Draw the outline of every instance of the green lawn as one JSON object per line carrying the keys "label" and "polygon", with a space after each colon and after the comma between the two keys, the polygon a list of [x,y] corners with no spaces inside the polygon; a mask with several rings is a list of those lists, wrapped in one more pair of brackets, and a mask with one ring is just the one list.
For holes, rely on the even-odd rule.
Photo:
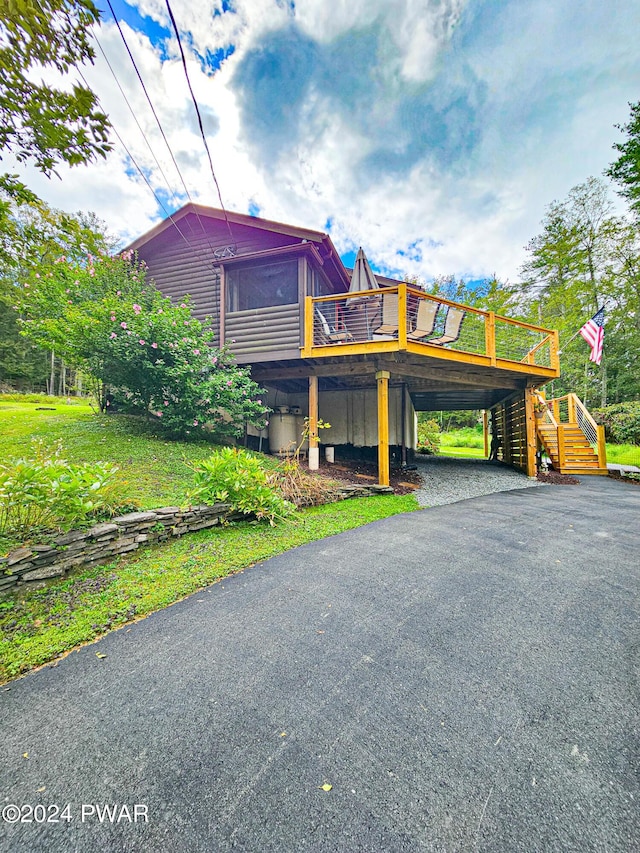
{"label": "green lawn", "polygon": [[190,465],[209,456],[214,445],[204,442],[191,443],[165,440],[144,429],[137,420],[125,415],[107,415],[95,414],[87,402],[63,402],[56,398],[43,398],[39,401],[27,402],[7,400],[0,395],[0,459],[33,455],[33,439],[40,439],[47,445],[54,446],[57,440],[62,440],[65,458],[75,462],[112,462],[120,466],[120,478],[126,483],[129,494],[138,501],[142,509],[180,503],[193,478]]}
{"label": "green lawn", "polygon": [[[458,430],[453,430],[440,434],[440,455],[462,458],[485,458],[483,434],[472,428],[467,428]],[[611,463],[623,464],[640,466],[640,446],[626,444],[618,445],[606,443],[607,461]]]}
{"label": "green lawn", "polygon": [[486,458],[484,451],[484,441],[483,434],[472,428],[465,428],[457,430],[451,430],[440,435],[440,455],[445,456],[469,458],[477,458],[481,459]]}
{"label": "green lawn", "polygon": [[[68,651],[134,619],[138,619],[208,586],[214,581],[297,546],[403,512],[419,509],[414,496],[379,495],[370,498],[354,499],[301,511],[291,520],[271,528],[263,524],[245,522],[207,530],[143,550],[108,565],[77,572],[66,579],[51,580],[41,589],[23,587],[0,599],[0,683],[54,660]],[[209,455],[214,446],[206,443],[167,442],[143,431],[135,420],[120,415],[98,416],[84,403],[67,403],[56,400],[18,401],[0,397],[0,453],[3,460],[21,455],[31,455],[33,437],[52,445],[61,438],[68,461],[111,461],[120,465],[131,495],[145,508],[182,503],[192,480],[190,464]]]}
{"label": "green lawn", "polygon": [[610,463],[640,466],[640,446],[627,444],[615,445],[606,443],[607,461]]}

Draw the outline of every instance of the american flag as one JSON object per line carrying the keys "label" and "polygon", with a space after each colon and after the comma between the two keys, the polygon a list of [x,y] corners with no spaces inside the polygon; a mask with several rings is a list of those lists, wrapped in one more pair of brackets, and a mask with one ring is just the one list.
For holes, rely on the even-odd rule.
{"label": "american flag", "polygon": [[604,333],[604,322],[605,316],[604,307],[599,309],[595,315],[578,331],[583,338],[591,347],[590,361],[594,362],[595,364],[600,365],[602,357]]}

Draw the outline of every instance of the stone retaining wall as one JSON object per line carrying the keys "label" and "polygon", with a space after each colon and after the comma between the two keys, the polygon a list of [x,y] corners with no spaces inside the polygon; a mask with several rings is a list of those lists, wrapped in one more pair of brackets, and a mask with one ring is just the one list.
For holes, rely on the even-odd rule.
{"label": "stone retaining wall", "polygon": [[208,506],[198,506],[187,509],[168,507],[123,515],[85,530],[72,531],[56,537],[48,544],[29,545],[19,548],[0,558],[0,594],[14,588],[16,584],[32,583],[55,577],[63,576],[72,569],[82,566],[90,566],[108,562],[122,554],[135,550],[144,544],[152,543],[217,525],[225,518],[229,518],[229,506],[224,503]]}
{"label": "stone retaining wall", "polygon": [[[21,584],[36,584],[50,578],[61,577],[76,568],[106,563],[125,553],[138,549],[141,545],[148,544],[215,526],[223,520],[235,520],[246,516],[230,513],[230,506],[221,503],[187,508],[169,507],[123,515],[85,530],[71,531],[56,537],[50,543],[23,546],[0,558],[0,596]],[[392,492],[391,488],[374,485],[355,485],[340,488],[341,498],[359,497],[384,492]]]}

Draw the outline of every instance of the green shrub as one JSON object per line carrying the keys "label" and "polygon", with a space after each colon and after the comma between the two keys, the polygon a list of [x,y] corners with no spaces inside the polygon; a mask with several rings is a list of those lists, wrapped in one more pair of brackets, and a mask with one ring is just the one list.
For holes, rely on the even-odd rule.
{"label": "green shrub", "polygon": [[22,458],[0,465],[0,534],[26,535],[36,530],[67,530],[91,520],[108,517],[132,506],[132,502],[125,499],[122,493],[122,485],[116,480],[117,466],[102,462],[70,465],[62,456],[59,443],[52,451],[44,449],[42,445],[37,446],[35,459]]}
{"label": "green shrub", "polygon": [[194,503],[213,504],[219,502],[228,503],[235,512],[254,515],[260,520],[267,520],[273,526],[276,520],[284,518],[293,511],[293,507],[269,482],[267,471],[259,457],[239,448],[225,446],[195,466],[194,488],[189,492],[188,499]]}
{"label": "green shrub", "polygon": [[594,418],[598,424],[604,425],[606,439],[615,444],[629,444],[640,445],[640,401],[631,401],[592,410]]}
{"label": "green shrub", "polygon": [[418,452],[425,454],[437,454],[439,450],[440,440],[440,428],[438,422],[434,419],[418,422],[418,429],[417,438]]}

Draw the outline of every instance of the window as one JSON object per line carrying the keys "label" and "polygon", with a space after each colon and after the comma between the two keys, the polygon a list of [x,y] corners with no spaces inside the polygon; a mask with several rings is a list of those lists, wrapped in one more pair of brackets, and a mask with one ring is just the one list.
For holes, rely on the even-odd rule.
{"label": "window", "polygon": [[308,263],[307,265],[308,273],[308,283],[307,294],[315,296],[321,296],[330,295],[333,293],[333,289],[329,280],[322,275],[315,267]]}
{"label": "window", "polygon": [[227,279],[229,310],[234,311],[248,310],[280,305],[294,304],[298,302],[298,260],[294,259],[266,264],[231,268],[227,272]]}

